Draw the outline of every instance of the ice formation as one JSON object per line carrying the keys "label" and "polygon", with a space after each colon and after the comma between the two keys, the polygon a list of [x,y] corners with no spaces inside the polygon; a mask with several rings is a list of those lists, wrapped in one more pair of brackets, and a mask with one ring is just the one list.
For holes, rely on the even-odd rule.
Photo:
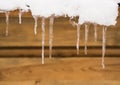
{"label": "ice formation", "polygon": [[38,20],[38,17],[37,16],[33,16],[35,24],[34,25],[34,33],[36,36],[37,32],[37,26],[38,22],[37,24]]}
{"label": "ice formation", "polygon": [[46,18],[42,17],[42,26],[41,24],[42,32],[42,64],[44,64],[44,51],[45,39],[45,19]]}
{"label": "ice formation", "polygon": [[77,41],[76,45],[77,51],[77,55],[79,55],[79,49],[80,37],[80,25],[78,23],[77,28]]}
{"label": "ice formation", "polygon": [[49,35],[49,58],[52,58],[52,49],[53,37],[53,28],[54,20],[54,16],[51,16],[50,18],[50,22]]}
{"label": "ice formation", "polygon": [[[21,24],[21,20],[22,12],[27,12],[28,11],[28,7],[26,5],[25,0],[0,0],[0,12],[1,12],[5,13],[6,17],[6,36],[8,36],[8,31],[9,17],[9,13],[10,11],[19,10],[19,24]],[[14,3],[14,4],[13,5],[13,3]]]}
{"label": "ice formation", "polygon": [[103,35],[102,48],[102,64],[103,70],[105,68],[104,59],[106,48],[106,35],[107,27],[103,26]]}
{"label": "ice formation", "polygon": [[23,23],[22,22],[21,18],[22,16],[22,11],[23,10],[19,9],[19,24]]}
{"label": "ice formation", "polygon": [[9,19],[9,12],[5,12],[6,18],[6,36],[8,36],[8,31]]}
{"label": "ice formation", "polygon": [[[49,0],[0,0],[0,12],[4,12],[6,15],[6,25],[7,23],[6,30],[6,35],[8,35],[9,14],[8,12],[16,10],[19,10],[19,24],[21,24],[21,20],[22,12],[24,12],[30,10],[35,21],[34,29],[34,33],[37,34],[37,21],[38,17],[42,17],[42,62],[44,65],[44,49],[45,31],[45,18],[50,18],[50,40],[49,42],[50,46],[50,50],[49,53],[51,58],[52,52],[52,48],[53,26],[53,18],[50,17],[52,16],[57,17],[62,16],[66,16],[70,17],[70,19],[75,17],[78,16],[78,22],[77,24],[73,22],[72,24],[75,25],[77,25],[77,42],[76,46],[77,50],[77,54],[79,51],[79,39],[80,35],[79,30],[80,32],[80,28],[79,26],[87,22],[93,23],[95,27],[94,30],[95,41],[97,41],[97,30],[96,26],[97,24],[101,25],[106,26],[115,25],[116,23],[116,19],[118,15],[118,4],[120,1],[120,0],[51,0],[53,1]],[[87,54],[87,49],[88,31],[88,27],[86,23],[85,26],[85,54]],[[105,49],[105,44],[103,44],[103,49],[102,59],[102,63],[105,62],[104,61]],[[105,42],[105,37],[103,37],[103,43]],[[105,35],[105,32],[102,33]],[[102,65],[104,67],[103,63]],[[94,24],[95,22],[96,24]]]}
{"label": "ice formation", "polygon": [[86,23],[85,26],[85,49],[84,50],[86,56],[87,54],[87,47],[88,37],[89,27],[89,23]]}
{"label": "ice formation", "polygon": [[94,23],[94,37],[96,43],[97,41],[97,25],[98,24]]}

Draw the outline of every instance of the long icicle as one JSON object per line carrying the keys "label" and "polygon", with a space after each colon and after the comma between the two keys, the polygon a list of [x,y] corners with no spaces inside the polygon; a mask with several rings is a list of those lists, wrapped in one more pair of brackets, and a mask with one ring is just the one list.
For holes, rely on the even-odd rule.
{"label": "long icicle", "polygon": [[106,35],[107,27],[103,26],[103,34],[102,38],[103,36],[102,47],[102,66],[104,70],[105,67],[104,60],[106,49]]}
{"label": "long icicle", "polygon": [[36,36],[37,32],[37,25],[38,17],[37,16],[33,16],[35,24],[34,25],[34,33]]}
{"label": "long icicle", "polygon": [[97,24],[95,22],[94,27],[94,37],[96,43],[97,41]]}
{"label": "long icicle", "polygon": [[45,38],[45,19],[46,18],[42,17],[42,64],[44,64],[44,50]]}
{"label": "long icicle", "polygon": [[89,26],[88,25],[90,24],[85,24],[85,48],[84,51],[86,56],[87,54],[87,48],[88,36]]}
{"label": "long icicle", "polygon": [[76,43],[77,55],[79,55],[79,49],[80,37],[80,24],[78,24],[77,27],[77,42]]}
{"label": "long icicle", "polygon": [[49,21],[50,26],[49,31],[49,58],[52,58],[52,51],[53,39],[53,29],[54,17],[52,17],[54,16],[50,17],[50,23]]}
{"label": "long icicle", "polygon": [[5,12],[6,18],[6,34],[4,35],[8,36],[8,31],[9,19],[9,12],[7,12],[9,11]]}
{"label": "long icicle", "polygon": [[23,23],[22,22],[22,18],[21,20],[22,15],[22,11],[23,10],[19,9],[19,24]]}

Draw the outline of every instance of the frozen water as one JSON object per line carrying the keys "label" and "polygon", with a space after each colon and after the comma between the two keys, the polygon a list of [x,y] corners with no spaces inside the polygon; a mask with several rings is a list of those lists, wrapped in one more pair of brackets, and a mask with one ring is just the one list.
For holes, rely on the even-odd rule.
{"label": "frozen water", "polygon": [[108,26],[111,25],[115,25],[116,23],[116,16],[118,16],[118,6],[116,1],[114,0],[80,0],[80,4],[79,2],[80,6],[79,13],[80,18],[79,23],[82,24],[86,22],[96,23],[102,25]]}
{"label": "frozen water", "polygon": [[73,22],[71,18],[69,19],[70,25],[71,23],[73,27],[77,26],[79,24],[77,23],[74,21]]}
{"label": "frozen water", "polygon": [[97,41],[97,25],[98,24],[94,23],[94,37],[96,43]]}
{"label": "frozen water", "polygon": [[49,34],[49,58],[52,58],[52,51],[53,39],[53,29],[54,17],[52,16],[50,17],[50,21]]}
{"label": "frozen water", "polygon": [[9,12],[5,12],[6,18],[6,34],[4,35],[8,36],[8,31],[9,19]]}
{"label": "frozen water", "polygon": [[85,24],[85,49],[84,50],[86,56],[87,54],[87,48],[88,36],[89,28],[89,24],[87,24],[89,23]]}
{"label": "frozen water", "polygon": [[0,0],[0,11],[13,11],[17,9],[22,9],[24,11],[28,11],[28,7],[26,5],[26,0]]}
{"label": "frozen water", "polygon": [[22,20],[21,19],[22,15],[22,11],[23,10],[19,9],[19,24],[21,24]]}
{"label": "frozen water", "polygon": [[77,41],[76,45],[77,51],[77,55],[79,55],[79,49],[80,37],[80,25],[78,23],[77,28]]}
{"label": "frozen water", "polygon": [[120,2],[120,0],[51,0],[53,1],[49,0],[1,0],[0,3],[0,11],[12,11],[18,9],[22,9],[22,11],[28,11],[29,8],[33,16],[37,15],[38,16],[43,17],[47,17],[45,18],[52,16],[50,15],[60,16],[67,15],[69,17],[79,16],[78,23],[81,24],[85,23],[86,22],[96,23],[102,25],[108,26],[111,25],[115,25],[116,23],[116,19],[118,15],[118,4],[116,3]]}
{"label": "frozen water", "polygon": [[37,16],[33,16],[35,22],[34,27],[34,33],[36,36],[37,32],[37,25],[38,17]]}
{"label": "frozen water", "polygon": [[102,64],[103,70],[105,68],[104,59],[105,54],[106,50],[106,35],[107,27],[103,26],[103,35],[102,48]]}
{"label": "frozen water", "polygon": [[45,38],[45,19],[46,18],[42,17],[42,27],[41,25],[42,29],[42,64],[44,64],[44,50]]}
{"label": "frozen water", "polygon": [[[95,0],[53,0],[51,3],[51,0],[42,1],[40,0],[28,0],[28,3],[27,3],[30,7],[30,9],[32,13],[32,15],[37,15],[47,17],[49,17],[54,14],[55,16],[59,16],[68,15],[68,17],[80,16],[79,20],[78,18],[79,24],[82,24],[86,22],[97,23],[97,24],[109,26],[110,25],[115,25],[116,23],[116,18],[118,15],[118,4],[117,6],[118,1],[112,0],[99,0],[101,1]],[[110,9],[112,10],[109,10]]]}
{"label": "frozen water", "polygon": [[30,7],[30,9],[32,13],[32,15],[42,16],[40,17],[44,16],[45,17],[49,17],[55,14],[55,16],[60,16],[64,15],[63,11],[64,13],[63,9],[64,10],[63,6],[64,2],[63,0],[52,0],[54,1],[48,0],[28,0],[28,3],[27,3]]}

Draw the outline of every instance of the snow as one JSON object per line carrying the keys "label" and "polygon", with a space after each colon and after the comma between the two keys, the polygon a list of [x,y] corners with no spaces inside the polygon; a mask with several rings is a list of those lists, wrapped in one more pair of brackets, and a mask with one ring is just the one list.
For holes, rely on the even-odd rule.
{"label": "snow", "polygon": [[[80,9],[79,13],[80,11],[79,16],[80,16],[79,23],[82,24],[86,22],[97,23],[97,24],[109,26],[110,25],[115,25],[116,23],[116,18],[118,15],[118,6],[116,2],[117,1],[111,0],[83,0],[80,4]],[[83,4],[85,5],[82,5]]]}
{"label": "snow", "polygon": [[55,14],[57,16],[61,16],[64,14],[61,12],[65,12],[63,11],[63,7],[61,3],[65,2],[61,0],[52,0],[54,1],[48,0],[45,1],[41,0],[28,0],[28,4],[30,7],[30,11],[31,9],[32,15],[36,16],[34,15],[39,16],[44,17],[42,16],[46,17],[50,17],[50,16]]}
{"label": "snow", "polygon": [[29,6],[29,10],[31,11],[33,16],[45,17],[46,18],[52,16],[52,15],[59,16],[67,15],[68,17],[72,17],[79,16],[78,23],[81,24],[88,22],[95,23],[102,25],[107,25],[105,26],[114,25],[116,24],[116,18],[118,15],[118,4],[116,4],[120,2],[120,0],[51,0],[53,1],[49,0],[0,0],[0,11],[12,11],[18,9],[28,10],[27,4]]}
{"label": "snow", "polygon": [[29,10],[28,9],[28,7],[26,5],[25,0],[0,0],[0,11],[13,11],[17,9],[21,9],[25,11]]}

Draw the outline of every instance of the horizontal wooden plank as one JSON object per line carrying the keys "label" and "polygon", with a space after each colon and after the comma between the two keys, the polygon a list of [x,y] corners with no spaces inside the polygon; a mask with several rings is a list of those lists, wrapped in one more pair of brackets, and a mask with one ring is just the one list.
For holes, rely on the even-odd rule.
{"label": "horizontal wooden plank", "polygon": [[[72,56],[83,57],[81,56],[88,57],[88,56],[91,57],[89,56],[94,57],[101,57],[102,55],[102,48],[100,47],[92,47],[94,46],[88,47],[88,55],[85,55],[84,52],[84,47],[80,47],[79,55],[77,55],[76,50],[77,49],[73,46],[74,47],[70,46],[67,47],[63,46],[56,46],[58,47],[53,47],[52,57],[74,57]],[[28,47],[22,46],[24,47],[19,46],[21,47],[4,47],[0,48],[0,57],[23,57],[23,58],[27,56],[28,57],[41,57],[41,47],[35,46],[37,47]],[[106,52],[105,58],[106,57],[120,57],[120,47],[107,47]],[[49,55],[49,47],[45,47],[45,57],[48,57]]]}
{"label": "horizontal wooden plank", "polygon": [[[81,58],[74,57],[76,58],[55,58],[51,59],[45,58],[45,65],[42,65],[41,62],[41,58],[0,58],[0,85],[16,85],[14,84],[20,85],[18,84],[26,85],[30,84],[31,85],[53,85],[61,85],[66,84],[73,85],[77,85],[80,83],[82,83],[82,85],[95,85],[93,84],[102,85],[106,84],[109,85],[119,85],[120,83],[120,75],[119,77],[120,71],[120,58],[105,58],[106,69],[102,69],[101,62],[101,58],[88,58],[90,57],[85,58],[81,57]],[[69,81],[66,81],[67,80]]]}
{"label": "horizontal wooden plank", "polygon": [[[9,34],[6,38],[5,33],[5,26],[6,26],[5,22],[5,18],[0,18],[0,46],[41,46],[41,22],[39,19],[38,24],[38,30],[37,28],[38,33],[35,37],[34,32],[34,20],[31,18],[23,18],[23,22],[20,26],[18,23],[18,18],[15,18],[11,17],[9,27]],[[54,28],[54,36],[53,45],[56,46],[75,46],[76,42],[76,28],[73,28],[71,24],[70,24],[68,19],[66,18],[67,19],[60,17],[62,18],[57,18],[55,19]],[[107,32],[107,45],[112,46],[120,46],[120,38],[119,40],[120,33],[119,33],[120,31],[119,26],[120,28],[119,22],[119,20],[115,27],[109,27],[109,28]],[[93,25],[90,26],[89,35],[88,46],[101,46],[102,38],[102,31],[101,26],[98,26],[98,40],[96,43],[94,40],[94,32]],[[49,44],[49,27],[48,20],[46,20],[46,34],[45,45],[48,46]],[[84,44],[84,24],[81,29],[81,39],[80,46],[83,46]],[[120,21],[120,18],[118,18],[119,19]]]}
{"label": "horizontal wooden plank", "polygon": [[55,84],[60,85],[82,85],[80,84],[85,85],[120,85],[120,82],[118,81],[107,81],[109,80],[103,81],[98,81],[100,80],[96,81],[89,81],[85,82],[87,81],[73,80],[41,80],[35,81],[37,80],[33,80],[31,81],[0,81],[0,85],[57,85]]}

